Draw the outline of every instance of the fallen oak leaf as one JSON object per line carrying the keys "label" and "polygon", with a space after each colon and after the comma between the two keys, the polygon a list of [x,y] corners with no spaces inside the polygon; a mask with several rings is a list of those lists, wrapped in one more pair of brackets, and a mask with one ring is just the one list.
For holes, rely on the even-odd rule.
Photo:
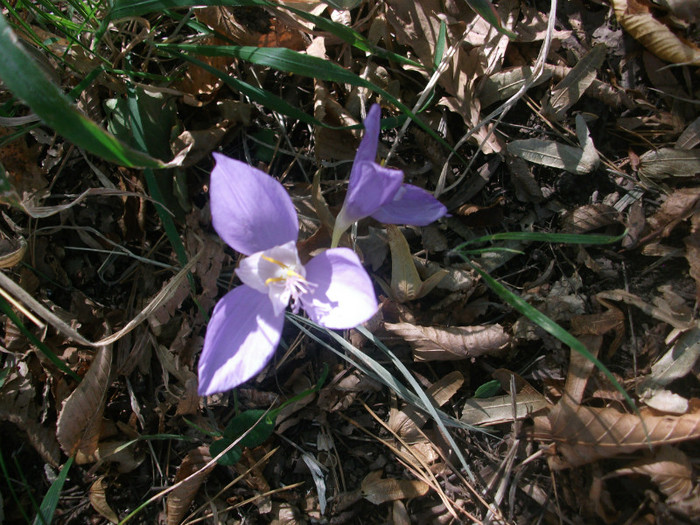
{"label": "fallen oak leaf", "polygon": [[537,440],[554,442],[555,455],[549,456],[549,464],[553,471],[584,465],[602,459],[630,453],[656,445],[676,443],[700,437],[700,399],[691,399],[689,413],[680,416],[658,415],[654,410],[640,409],[640,415],[624,413],[614,408],[607,407],[603,408],[574,405],[562,399],[545,415],[535,417],[533,435]]}

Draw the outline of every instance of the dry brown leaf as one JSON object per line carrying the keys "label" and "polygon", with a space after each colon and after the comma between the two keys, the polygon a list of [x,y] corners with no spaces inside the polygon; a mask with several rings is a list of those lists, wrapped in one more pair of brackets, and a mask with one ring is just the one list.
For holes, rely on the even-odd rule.
{"label": "dry brown leaf", "polygon": [[[556,455],[549,458],[551,469],[558,470],[583,465],[601,459],[634,452],[651,446],[675,443],[700,437],[700,400],[692,399],[689,413],[680,416],[658,415],[653,411],[642,409],[641,414],[642,421],[639,416],[622,412],[614,408],[601,408],[573,405],[562,398],[547,415],[535,417],[534,435],[537,440],[555,442]],[[648,436],[645,432],[644,424],[648,431]]]}
{"label": "dry brown leaf", "polygon": [[68,456],[80,452],[86,462],[95,461],[94,455],[97,450],[101,427],[107,390],[109,385],[112,361],[112,345],[99,348],[88,371],[79,385],[64,402],[57,423],[57,438],[61,447]]}
{"label": "dry brown leaf", "polygon": [[658,236],[667,237],[675,227],[679,223],[694,214],[700,207],[700,188],[694,187],[676,189],[672,194],[668,196],[653,216],[646,220],[652,232],[646,236],[645,239],[654,238]]}
{"label": "dry brown leaf", "polygon": [[595,295],[598,301],[608,299],[614,301],[622,301],[638,308],[648,315],[667,323],[674,327],[682,330],[686,330],[693,327],[694,323],[683,312],[679,313],[673,311],[668,308],[662,308],[649,304],[639,297],[624,290],[609,290]]}
{"label": "dry brown leaf", "polygon": [[105,476],[101,476],[90,486],[89,500],[92,507],[104,518],[113,523],[119,523],[119,518],[109,504],[106,497],[106,489]]}
{"label": "dry brown leaf", "polygon": [[675,146],[676,149],[689,150],[700,144],[700,117],[698,117],[690,124],[686,128],[681,134],[676,141]]}
{"label": "dry brown leaf", "polygon": [[[29,442],[47,463],[56,467],[61,464],[61,455],[60,448],[55,436],[55,431],[41,424],[40,405],[36,403],[37,395],[36,389],[31,382],[31,375],[25,363],[20,361],[9,374],[7,379],[0,392],[0,420],[9,421],[26,433]],[[11,324],[7,326],[15,326]]]}
{"label": "dry brown leaf", "polygon": [[688,457],[676,447],[662,446],[652,457],[633,462],[630,466],[616,470],[605,476],[606,478],[623,475],[640,474],[649,476],[667,498],[669,502],[677,501],[687,498],[693,489],[694,481],[692,465]]}
{"label": "dry brown leaf", "polygon": [[201,485],[215,467],[215,463],[211,465],[206,466],[212,459],[210,455],[208,446],[201,446],[188,452],[178,469],[174,481],[175,483],[179,483],[196,473],[197,474],[178,486],[168,494],[166,506],[167,518],[167,525],[177,525],[181,522]]}
{"label": "dry brown leaf", "polygon": [[605,45],[600,44],[593,47],[593,49],[581,58],[561,82],[553,88],[549,97],[542,106],[544,114],[557,120],[564,118],[567,110],[580,99],[596,78],[597,71],[604,61],[607,49]]}
{"label": "dry brown leaf", "polygon": [[[425,412],[417,409],[411,405],[408,405],[401,410],[391,409],[388,424],[389,428],[405,441],[413,441],[420,438],[417,430],[423,427],[429,418]],[[464,378],[459,371],[453,371],[432,384],[425,392],[428,397],[434,402],[435,406],[443,406],[457,392],[464,382]]]}
{"label": "dry brown leaf", "polygon": [[654,54],[665,61],[677,64],[685,64],[700,65],[700,49],[693,44],[679,38],[665,25],[653,17],[648,6],[639,0],[611,0],[617,20],[626,31]]}
{"label": "dry brown leaf", "polygon": [[689,272],[696,284],[696,303],[700,303],[700,212],[695,212],[691,219],[691,228],[690,235],[684,238],[684,242],[686,249],[685,255],[689,265]]}
{"label": "dry brown leaf", "polygon": [[[408,2],[400,0],[388,0],[386,18],[393,31],[398,42],[413,49],[420,62],[426,66],[432,68],[441,22],[445,23],[448,42],[455,43],[461,41],[468,23],[470,29],[465,36],[468,46],[460,46],[438,82],[449,95],[439,100],[438,105],[445,107],[461,116],[470,129],[480,121],[481,103],[474,94],[477,79],[496,71],[502,62],[508,40],[480,17],[476,18],[464,2],[451,3],[449,10],[438,0],[424,0],[420,2]],[[504,149],[504,143],[497,134],[491,133],[491,126],[483,126],[470,139],[479,144],[484,143],[483,153],[499,152]],[[517,19],[517,4],[510,0],[499,2],[498,11],[505,25],[509,26],[513,18]]]}
{"label": "dry brown leaf", "polygon": [[89,457],[85,455],[79,450],[76,453],[76,464],[83,464],[93,462],[104,462],[113,464],[119,473],[126,473],[131,472],[140,466],[143,462],[146,456],[141,450],[134,446],[134,441],[111,440],[99,442],[97,449]]}
{"label": "dry brown leaf", "polygon": [[[524,85],[526,80],[532,76],[532,69],[528,66],[516,66],[506,68],[480,80],[477,93],[482,107],[487,107],[496,102],[508,99],[517,92]],[[534,87],[550,79],[552,75],[552,71],[546,71],[531,85]]]}
{"label": "dry brown leaf", "polygon": [[545,140],[533,138],[511,141],[507,147],[509,153],[530,162],[558,169],[563,169],[571,173],[582,175],[590,173],[596,169],[600,161],[599,155],[593,143],[583,117],[579,113],[576,117],[576,129],[580,147],[575,147],[550,140]]}
{"label": "dry brown leaf", "polygon": [[21,235],[17,240],[5,239],[0,240],[0,268],[10,268],[16,266],[23,258],[27,248],[27,244],[25,240]]}
{"label": "dry brown leaf", "polygon": [[447,270],[439,270],[423,281],[417,271],[408,243],[398,227],[394,225],[387,225],[386,230],[392,258],[392,270],[391,287],[388,291],[397,302],[405,302],[422,298],[435,288],[447,274]]}
{"label": "dry brown leaf", "polygon": [[615,224],[622,224],[622,215],[613,207],[603,203],[583,205],[566,214],[563,220],[562,228],[565,233],[585,233]]}
{"label": "dry brown leaf", "polygon": [[367,475],[363,480],[361,484],[361,491],[364,498],[374,504],[379,505],[391,501],[414,498],[425,495],[429,489],[429,485],[423,481],[417,480],[404,480],[391,478],[381,479],[382,471],[374,471]]}
{"label": "dry brown leaf", "polygon": [[693,150],[666,148],[659,148],[661,149],[648,151],[639,157],[638,174],[641,180],[650,179],[663,179],[669,177],[693,177],[700,173],[700,150]]}
{"label": "dry brown leaf", "polygon": [[407,341],[413,350],[414,360],[419,361],[437,361],[456,360],[485,355],[501,355],[510,344],[510,337],[504,331],[502,325],[470,326],[438,328],[434,327],[419,326],[408,323],[385,323],[385,328],[392,333],[398,335]]}
{"label": "dry brown leaf", "polygon": [[463,406],[460,421],[469,425],[476,426],[494,425],[513,421],[513,418],[520,419],[531,417],[535,413],[550,406],[550,404],[543,395],[530,388],[514,396],[510,395],[498,396],[483,399],[477,398],[468,399]]}

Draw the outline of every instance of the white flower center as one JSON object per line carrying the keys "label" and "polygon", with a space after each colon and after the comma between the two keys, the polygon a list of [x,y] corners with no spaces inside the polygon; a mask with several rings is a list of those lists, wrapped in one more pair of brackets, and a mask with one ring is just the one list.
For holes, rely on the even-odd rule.
{"label": "white flower center", "polygon": [[295,242],[291,241],[283,245],[253,254],[242,260],[236,272],[243,283],[262,293],[267,293],[272,303],[275,314],[279,315],[290,302],[294,313],[298,312],[300,305],[300,297],[309,292],[314,285],[305,279],[306,271],[299,258]]}

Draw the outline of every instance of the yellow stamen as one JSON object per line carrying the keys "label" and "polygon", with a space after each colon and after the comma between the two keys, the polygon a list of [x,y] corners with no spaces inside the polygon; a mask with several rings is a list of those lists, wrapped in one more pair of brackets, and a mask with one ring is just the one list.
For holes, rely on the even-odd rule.
{"label": "yellow stamen", "polygon": [[284,269],[288,269],[287,265],[263,254],[262,256],[261,254],[261,258],[267,261],[277,265]]}
{"label": "yellow stamen", "polygon": [[270,278],[266,279],[265,284],[266,286],[270,284],[270,283],[279,282],[285,281],[287,279],[284,277],[276,277],[274,278]]}

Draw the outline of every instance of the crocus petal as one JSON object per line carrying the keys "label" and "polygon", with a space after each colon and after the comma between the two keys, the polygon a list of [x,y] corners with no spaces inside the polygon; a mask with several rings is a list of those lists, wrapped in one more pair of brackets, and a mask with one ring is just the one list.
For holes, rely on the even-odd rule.
{"label": "crocus petal", "polygon": [[352,188],[354,183],[353,176],[355,174],[357,165],[362,162],[375,162],[377,153],[380,128],[381,107],[377,104],[373,104],[370,109],[365,120],[363,122],[365,129],[364,135],[356,153],[354,162],[349,181],[349,188]]}
{"label": "crocus petal", "polygon": [[442,217],[447,213],[446,207],[425,190],[416,186],[408,184],[403,184],[395,195],[393,200],[386,203],[371,215],[377,221],[387,224],[403,224],[419,226],[425,226]]}
{"label": "crocus petal", "polygon": [[222,239],[235,250],[243,254],[248,255],[296,240],[298,236],[298,218],[289,195],[280,183],[265,173],[242,162],[214,153],[216,164],[211,174],[210,190],[211,210],[214,228]]}
{"label": "crocus petal", "polygon": [[355,177],[353,186],[349,186],[343,206],[336,219],[335,229],[342,233],[353,223],[374,213],[381,207],[392,200],[401,186],[403,179],[403,171],[383,167],[373,162],[356,163],[353,169],[357,168],[356,173],[350,177]]}
{"label": "crocus petal", "polygon": [[261,371],[273,355],[280,339],[284,320],[284,313],[275,316],[271,302],[266,294],[260,293],[245,285],[241,285],[226,294],[216,305],[206,331],[203,349],[199,362],[199,395],[208,395],[229,390],[245,382]]}
{"label": "crocus petal", "polygon": [[368,320],[378,309],[375,293],[370,279],[355,253],[346,248],[334,248],[326,251],[311,259],[306,266],[306,278],[313,285],[310,292],[301,297],[302,304],[308,315],[315,322],[330,329],[345,329],[354,327]]}

